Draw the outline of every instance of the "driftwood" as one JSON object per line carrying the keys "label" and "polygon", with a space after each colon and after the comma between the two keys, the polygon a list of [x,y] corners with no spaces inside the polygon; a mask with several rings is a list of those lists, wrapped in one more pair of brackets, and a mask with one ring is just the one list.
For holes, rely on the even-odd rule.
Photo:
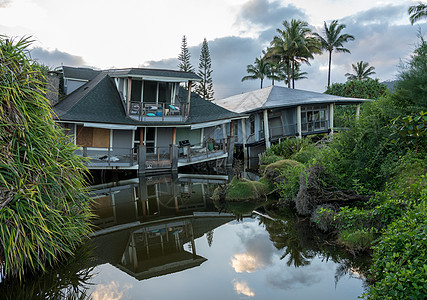
{"label": "driftwood", "polygon": [[326,178],[332,179],[332,174],[327,173],[321,166],[312,166],[300,175],[300,182],[299,191],[295,199],[296,208],[298,213],[302,215],[310,215],[312,212],[318,205],[326,203],[345,202],[351,202],[356,201],[367,200],[370,198],[365,195],[359,195],[353,190],[342,190],[328,183]]}

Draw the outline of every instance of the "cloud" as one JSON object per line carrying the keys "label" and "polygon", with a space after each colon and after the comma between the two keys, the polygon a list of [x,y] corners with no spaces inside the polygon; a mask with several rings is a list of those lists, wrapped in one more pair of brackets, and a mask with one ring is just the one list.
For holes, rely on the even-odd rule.
{"label": "cloud", "polygon": [[302,9],[298,8],[292,4],[290,4],[283,6],[280,1],[274,1],[270,2],[267,0],[251,0],[242,5],[238,18],[238,22],[247,22],[251,24],[264,26],[268,28],[272,26],[276,28],[281,26],[281,25],[284,20],[297,19],[306,19],[308,18],[306,14]]}
{"label": "cloud", "polygon": [[64,52],[60,51],[57,49],[51,51],[44,49],[40,47],[35,47],[30,52],[32,58],[40,63],[54,68],[63,65],[81,67],[86,65],[84,60],[81,56],[77,56]]}
{"label": "cloud", "polygon": [[12,1],[13,0],[0,0],[0,8],[4,8],[8,6]]}
{"label": "cloud", "polygon": [[108,284],[98,284],[96,287],[95,291],[91,294],[91,298],[94,300],[118,300],[123,299],[127,291],[128,290],[132,288],[132,285],[130,285],[120,286],[120,284],[114,281],[113,281]]}
{"label": "cloud", "polygon": [[254,297],[255,295],[255,293],[253,292],[245,281],[240,281],[234,280],[233,283],[235,291],[239,294],[242,294],[249,297]]}
{"label": "cloud", "polygon": [[321,281],[322,274],[321,270],[315,270],[312,268],[298,268],[296,269],[292,269],[282,270],[276,273],[270,273],[267,277],[267,282],[272,286],[279,289],[287,290],[301,286],[310,286]]}
{"label": "cloud", "polygon": [[240,233],[239,236],[245,248],[245,252],[234,254],[231,258],[231,264],[235,272],[239,273],[244,272],[251,273],[257,270],[263,269],[267,266],[272,264],[273,259],[274,249],[266,234],[264,233],[256,233],[251,230]]}
{"label": "cloud", "polygon": [[[333,53],[332,59],[331,82],[346,82],[345,73],[352,72],[351,64],[363,60],[376,68],[374,77],[381,81],[394,79],[399,70],[398,66],[401,60],[409,57],[413,50],[417,41],[417,26],[410,26],[405,5],[388,5],[377,7],[342,18],[339,22],[348,25],[343,32],[356,36],[354,40],[343,45],[350,50],[352,54],[342,53]],[[300,17],[305,19],[304,11],[291,5],[281,6],[278,1],[269,2],[265,0],[252,0],[245,3],[241,9],[237,18],[238,22],[262,27],[256,36],[246,37],[228,36],[208,41],[212,62],[212,75],[216,99],[219,99],[260,88],[260,80],[249,80],[241,83],[241,78],[246,75],[246,66],[254,63],[256,57],[260,56],[263,49],[267,47],[275,34],[276,28],[280,27],[283,20]],[[328,56],[325,52],[323,55],[315,55],[314,60],[310,60],[311,66],[303,65],[301,70],[308,73],[306,79],[296,81],[296,88],[320,92],[325,92],[327,84]],[[157,61],[151,61],[145,66],[177,69],[177,60],[173,58]],[[191,61],[197,72],[201,44],[190,48]],[[264,87],[271,85],[271,80],[264,80]],[[321,33],[322,28],[318,27],[314,30]],[[285,83],[275,83],[283,86]]]}

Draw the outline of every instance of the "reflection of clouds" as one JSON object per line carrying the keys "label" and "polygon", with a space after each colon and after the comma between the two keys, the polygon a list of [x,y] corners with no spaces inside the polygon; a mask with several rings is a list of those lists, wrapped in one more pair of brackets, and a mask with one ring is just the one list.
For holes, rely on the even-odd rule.
{"label": "reflection of clouds", "polygon": [[91,295],[93,300],[118,300],[123,298],[125,292],[133,286],[130,285],[120,286],[119,283],[112,281],[111,283],[103,285],[104,284],[98,284],[95,290]]}
{"label": "reflection of clouds", "polygon": [[321,268],[299,268],[290,270],[277,272],[272,273],[267,276],[267,282],[272,286],[276,288],[286,290],[298,287],[299,286],[310,286],[321,281],[322,279],[322,274],[324,274],[324,269],[322,272]]}
{"label": "reflection of clouds", "polygon": [[254,256],[253,256],[249,254],[242,253],[244,254],[235,254],[231,259],[231,264],[235,272],[239,273],[244,272],[251,273],[255,271],[264,267],[265,267],[265,263],[259,260]]}
{"label": "reflection of clouds", "polygon": [[272,264],[272,260],[274,249],[271,243],[268,238],[268,235],[265,231],[261,233],[254,232],[253,228],[245,228],[245,230],[238,234],[245,249],[243,253],[234,254],[231,258],[231,264],[235,271],[239,273],[244,272],[251,273],[259,269],[264,268],[269,265]]}
{"label": "reflection of clouds", "polygon": [[255,295],[255,293],[253,292],[245,281],[240,281],[234,280],[233,282],[235,291],[239,294],[241,294],[245,295],[249,297],[254,297]]}

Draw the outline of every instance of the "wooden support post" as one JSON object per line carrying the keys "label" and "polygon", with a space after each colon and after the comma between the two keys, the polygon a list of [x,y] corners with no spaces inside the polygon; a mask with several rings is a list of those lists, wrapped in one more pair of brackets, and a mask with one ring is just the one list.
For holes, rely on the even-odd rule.
{"label": "wooden support post", "polygon": [[177,127],[173,128],[172,135],[172,145],[175,145],[176,143],[176,128]]}
{"label": "wooden support post", "polygon": [[190,81],[192,80],[188,81],[188,87],[187,102],[187,117],[189,116],[190,108],[191,92],[192,85],[192,81]]}
{"label": "wooden support post", "polygon": [[331,103],[329,107],[329,122],[330,134],[332,135],[334,131],[334,103]]}
{"label": "wooden support post", "polygon": [[171,166],[172,171],[177,171],[178,169],[178,146],[174,144],[172,144],[171,147]]}
{"label": "wooden support post", "polygon": [[264,127],[264,133],[265,139],[266,149],[269,149],[271,145],[270,140],[269,126],[268,117],[268,111],[266,110],[263,111]]}
{"label": "wooden support post", "polygon": [[146,146],[144,145],[140,145],[139,149],[138,162],[138,173],[141,174],[145,174],[146,170]]}
{"label": "wooden support post", "polygon": [[248,158],[247,151],[246,142],[247,138],[246,133],[246,123],[244,118],[241,119],[242,131],[242,142],[244,157],[244,162],[247,162]]}
{"label": "wooden support post", "polygon": [[297,138],[301,139],[302,137],[302,131],[301,114],[301,106],[297,106]]}
{"label": "wooden support post", "polygon": [[130,78],[128,78],[127,96],[126,111],[126,116],[129,116],[130,111],[131,97],[131,93],[132,79]]}
{"label": "wooden support post", "polygon": [[356,110],[356,119],[359,119],[360,113],[360,106],[361,108],[360,102],[358,105],[357,103]]}

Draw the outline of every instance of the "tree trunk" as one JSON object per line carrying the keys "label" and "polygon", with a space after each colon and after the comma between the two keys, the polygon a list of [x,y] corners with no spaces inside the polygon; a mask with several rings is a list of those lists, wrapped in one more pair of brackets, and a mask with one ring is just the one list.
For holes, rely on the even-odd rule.
{"label": "tree trunk", "polygon": [[295,89],[295,61],[293,61],[292,64],[292,88]]}
{"label": "tree trunk", "polygon": [[288,88],[291,88],[291,85],[290,76],[291,78],[290,73],[290,62],[291,61],[287,62],[287,78]]}
{"label": "tree trunk", "polygon": [[328,76],[328,88],[330,85],[330,81],[331,65],[331,61],[332,51],[329,51],[329,61]]}

